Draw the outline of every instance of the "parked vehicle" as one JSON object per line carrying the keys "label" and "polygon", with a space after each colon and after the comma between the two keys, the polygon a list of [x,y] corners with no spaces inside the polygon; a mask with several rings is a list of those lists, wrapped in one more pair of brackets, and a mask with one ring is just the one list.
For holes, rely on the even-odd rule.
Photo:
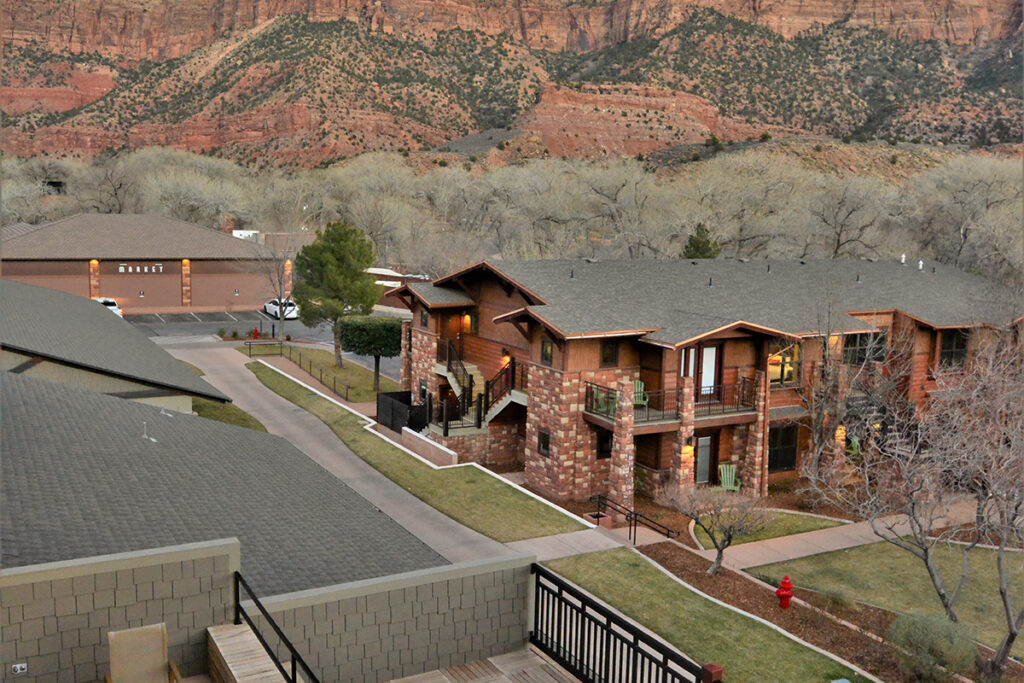
{"label": "parked vehicle", "polygon": [[274,319],[281,320],[281,319],[290,320],[298,318],[298,307],[292,300],[288,299],[284,300],[273,299],[264,304],[263,310],[268,315]]}
{"label": "parked vehicle", "polygon": [[123,312],[116,300],[108,297],[96,297],[92,299],[98,302],[120,317],[123,317]]}

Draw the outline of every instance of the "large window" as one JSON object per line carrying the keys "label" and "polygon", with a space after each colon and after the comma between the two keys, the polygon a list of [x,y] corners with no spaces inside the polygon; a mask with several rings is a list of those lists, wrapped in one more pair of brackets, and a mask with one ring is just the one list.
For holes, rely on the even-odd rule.
{"label": "large window", "polygon": [[465,334],[478,334],[479,322],[479,315],[475,312],[463,314],[462,323],[462,332]]}
{"label": "large window", "polygon": [[940,333],[941,341],[940,345],[939,362],[940,367],[954,368],[966,365],[969,334],[968,330],[942,330]]}
{"label": "large window", "polygon": [[553,343],[551,339],[545,337],[541,339],[540,359],[542,364],[548,366],[552,366],[553,362]]}
{"label": "large window", "polygon": [[616,340],[602,340],[600,351],[600,363],[601,367],[614,367],[618,365],[619,359],[619,342]]}
{"label": "large window", "polygon": [[794,470],[796,466],[797,441],[799,429],[797,425],[787,425],[779,427],[770,427],[769,435],[768,470],[772,472]]}
{"label": "large window", "polygon": [[799,382],[800,370],[801,348],[797,343],[784,346],[776,346],[769,358],[768,372],[771,384],[780,386]]}
{"label": "large window", "polygon": [[849,365],[862,365],[867,362],[881,361],[885,359],[887,350],[887,334],[883,331],[878,333],[863,333],[846,335],[843,344],[843,363]]}
{"label": "large window", "polygon": [[423,328],[427,328],[429,324],[429,315],[428,311],[425,307],[420,309],[420,326]]}

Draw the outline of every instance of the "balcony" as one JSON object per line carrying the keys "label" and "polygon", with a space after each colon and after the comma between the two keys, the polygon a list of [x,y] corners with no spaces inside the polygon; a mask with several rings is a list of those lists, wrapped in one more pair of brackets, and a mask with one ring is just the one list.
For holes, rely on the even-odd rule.
{"label": "balcony", "polygon": [[[756,384],[749,379],[742,379],[739,383],[714,385],[701,387],[694,403],[694,419],[699,420],[754,412],[756,405]],[[672,391],[658,390],[645,390],[636,392],[634,396],[634,424],[638,427],[648,427],[648,431],[658,424],[670,426],[678,423],[678,411],[682,396],[681,389]],[[614,423],[616,409],[620,396],[616,389],[588,382],[586,386],[584,413],[591,421],[607,427]]]}
{"label": "balcony", "polygon": [[705,417],[716,416],[754,411],[756,404],[756,396],[755,385],[751,380],[744,378],[739,383],[702,386],[699,390],[694,405],[694,413],[696,420]]}

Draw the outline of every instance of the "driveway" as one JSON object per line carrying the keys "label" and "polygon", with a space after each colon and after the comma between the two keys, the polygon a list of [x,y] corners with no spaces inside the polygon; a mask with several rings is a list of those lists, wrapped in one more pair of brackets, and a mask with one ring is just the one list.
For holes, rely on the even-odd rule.
{"label": "driveway", "polygon": [[244,366],[249,360],[233,348],[219,342],[205,342],[193,337],[179,341],[162,340],[161,346],[177,358],[201,368],[206,374],[204,379],[231,398],[241,408],[263,423],[267,430],[286,439],[452,563],[489,558],[512,552],[508,547],[458,523],[421,501],[378,472],[356,455],[319,419],[268,389]]}

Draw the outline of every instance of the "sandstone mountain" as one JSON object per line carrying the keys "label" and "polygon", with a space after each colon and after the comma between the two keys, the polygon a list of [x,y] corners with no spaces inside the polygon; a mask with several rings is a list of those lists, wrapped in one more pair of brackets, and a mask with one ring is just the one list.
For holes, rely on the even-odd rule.
{"label": "sandstone mountain", "polygon": [[495,155],[587,156],[648,154],[715,136],[725,141],[759,137],[872,136],[983,145],[1020,140],[1024,109],[1020,92],[1020,4],[1012,0],[584,0],[571,4],[558,0],[163,0],[26,0],[0,6],[0,38],[5,52],[0,83],[4,152],[26,155],[70,151],[84,154],[158,144],[209,152],[252,163],[307,166],[327,163],[372,149],[403,150],[444,149],[449,142],[484,129],[511,129],[493,149]]}

